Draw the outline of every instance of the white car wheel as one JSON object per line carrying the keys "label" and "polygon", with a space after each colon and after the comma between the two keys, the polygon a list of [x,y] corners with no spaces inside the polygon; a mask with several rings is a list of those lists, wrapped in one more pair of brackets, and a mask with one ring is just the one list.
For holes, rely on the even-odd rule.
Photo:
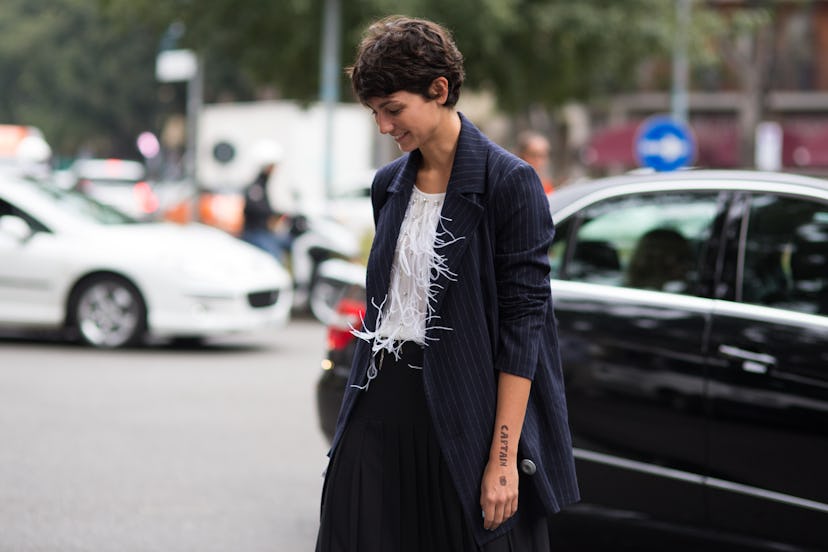
{"label": "white car wheel", "polygon": [[143,335],[145,328],[146,310],[142,300],[136,289],[123,279],[112,276],[105,276],[91,280],[78,289],[73,304],[73,320],[82,340],[89,345],[104,348],[115,348],[134,343]]}

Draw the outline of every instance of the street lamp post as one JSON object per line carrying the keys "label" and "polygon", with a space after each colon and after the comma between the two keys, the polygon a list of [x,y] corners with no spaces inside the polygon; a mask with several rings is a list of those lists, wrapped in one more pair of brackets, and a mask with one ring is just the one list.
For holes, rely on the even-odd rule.
{"label": "street lamp post", "polygon": [[166,50],[159,53],[156,62],[156,77],[159,82],[187,82],[187,99],[186,106],[187,128],[186,136],[187,140],[185,155],[185,168],[187,175],[195,181],[196,171],[196,157],[195,153],[196,145],[197,121],[202,105],[203,72],[200,61],[192,50],[178,49],[180,50]]}
{"label": "street lamp post", "polygon": [[323,15],[323,28],[320,66],[321,70],[320,81],[320,98],[323,103],[325,115],[323,159],[323,174],[325,197],[330,198],[332,194],[334,143],[334,117],[339,95],[340,47],[341,5],[340,0],[325,0]]}
{"label": "street lamp post", "polygon": [[[197,170],[197,141],[198,119],[203,103],[203,71],[202,64],[197,55],[191,50],[179,49],[161,51],[158,55],[156,61],[156,77],[159,82],[187,82],[186,119],[186,147],[184,157],[185,172],[196,192],[199,190]],[[196,193],[193,211],[193,218],[198,220],[198,193]]]}
{"label": "street lamp post", "polygon": [[198,121],[203,102],[203,65],[200,59],[196,55],[195,64],[195,72],[189,79],[187,83],[187,93],[186,110],[187,124],[186,139],[185,166],[186,174],[191,180],[196,190],[200,188],[197,177],[197,143]]}

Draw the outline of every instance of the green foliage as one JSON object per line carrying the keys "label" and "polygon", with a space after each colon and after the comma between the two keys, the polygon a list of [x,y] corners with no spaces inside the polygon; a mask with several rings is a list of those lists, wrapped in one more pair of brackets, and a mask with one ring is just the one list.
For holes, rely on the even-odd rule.
{"label": "green foliage", "polygon": [[570,100],[585,101],[604,94],[623,91],[631,86],[635,66],[643,60],[664,54],[669,46],[669,37],[664,30],[669,24],[669,10],[665,11],[665,2],[658,0],[629,0],[623,3],[583,0],[579,2],[524,0],[515,8],[520,20],[503,27],[504,31],[497,43],[476,47],[475,37],[486,28],[458,30],[458,37],[468,44],[469,71],[480,76],[483,85],[493,90],[504,107],[514,111],[533,103],[554,106]]}
{"label": "green foliage", "polygon": [[[253,100],[256,88],[269,87],[282,97],[310,101],[318,97],[320,52],[324,0],[95,0],[4,0],[0,16],[0,122],[37,125],[60,153],[72,155],[87,147],[99,154],[127,155],[134,152],[133,139],[142,129],[158,130],[163,113],[183,111],[183,87],[161,86],[154,81],[154,64],[160,41],[172,24],[182,26],[183,32],[171,46],[195,49],[205,62],[205,98],[208,102],[226,98]],[[349,65],[364,28],[378,17],[398,13],[430,18],[449,26],[466,58],[467,88],[491,90],[503,109],[517,113],[535,104],[551,108],[571,100],[585,101],[632,89],[641,61],[661,60],[668,64],[675,28],[674,2],[665,0],[340,0],[342,12],[341,66]],[[713,62],[712,41],[704,38],[704,27],[697,24],[690,43],[708,64]],[[694,21],[702,21],[713,31],[722,32],[721,20],[712,16],[702,3],[694,3]],[[172,90],[179,104],[165,104],[158,97]],[[351,100],[349,84],[343,74],[341,98]]]}
{"label": "green foliage", "polygon": [[[342,66],[348,66],[364,28],[378,17],[398,13],[433,19],[451,28],[467,63],[468,87],[491,89],[504,109],[517,111],[532,103],[554,106],[571,99],[586,100],[597,95],[629,89],[636,65],[644,58],[667,55],[672,39],[673,3],[665,0],[577,0],[403,0],[342,0]],[[158,24],[160,11],[185,23],[187,44],[206,54],[208,89],[212,86],[209,64],[222,65],[232,59],[247,78],[259,85],[272,85],[285,97],[309,100],[317,98],[319,86],[319,60],[324,0],[213,0],[209,3],[180,1],[162,8],[150,0],[105,0],[105,4],[122,16],[145,17]],[[343,78],[342,97],[352,98]]]}
{"label": "green foliage", "polygon": [[99,12],[96,5],[84,0],[5,0],[0,18],[0,123],[37,125],[58,154],[73,156],[83,147],[101,155],[130,155],[135,153],[132,143],[137,133],[152,126],[155,107],[154,59],[156,42],[140,23],[135,23],[128,29],[123,29]]}

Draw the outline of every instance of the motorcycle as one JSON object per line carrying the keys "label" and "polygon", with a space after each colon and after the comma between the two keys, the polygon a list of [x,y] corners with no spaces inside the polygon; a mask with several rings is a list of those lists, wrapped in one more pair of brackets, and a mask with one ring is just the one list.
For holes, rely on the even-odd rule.
{"label": "motorcycle", "polygon": [[318,268],[317,279],[310,296],[310,309],[316,318],[326,324],[330,324],[337,315],[337,306],[340,300],[348,289],[356,287],[364,287],[366,266],[354,262],[333,258],[320,263]]}
{"label": "motorcycle", "polygon": [[309,311],[315,318],[324,323],[328,322],[335,311],[335,306],[343,290],[354,282],[355,278],[364,280],[364,267],[352,261],[360,255],[360,244],[358,238],[350,229],[330,218],[319,215],[294,215],[290,217],[290,267],[294,280],[294,311]]}

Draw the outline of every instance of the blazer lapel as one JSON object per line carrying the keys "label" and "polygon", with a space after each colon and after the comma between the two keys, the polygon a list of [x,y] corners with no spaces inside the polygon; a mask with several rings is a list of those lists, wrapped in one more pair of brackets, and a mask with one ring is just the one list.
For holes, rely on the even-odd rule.
{"label": "blazer lapel", "polygon": [[[452,170],[443,207],[441,213],[442,223],[438,231],[438,237],[444,245],[438,245],[436,252],[444,256],[448,270],[432,276],[437,290],[431,305],[433,312],[438,315],[447,290],[456,280],[460,264],[469,242],[469,238],[479,223],[484,211],[483,196],[486,186],[486,174],[488,151],[488,140],[460,113],[462,125]],[[433,325],[440,326],[438,318]]]}
{"label": "blazer lapel", "polygon": [[410,154],[403,168],[395,176],[387,188],[388,195],[385,203],[381,208],[377,222],[375,238],[368,265],[366,286],[368,306],[366,320],[367,327],[374,330],[379,309],[370,308],[372,300],[378,307],[385,299],[390,285],[390,273],[401,225],[409,203],[420,162],[419,151]]}
{"label": "blazer lapel", "polygon": [[[471,235],[479,223],[484,211],[483,196],[486,186],[487,163],[489,143],[479,130],[460,113],[462,125],[453,166],[441,215],[441,225],[438,229],[438,236],[441,241],[436,251],[444,257],[448,271],[433,276],[437,291],[431,303],[432,311],[438,314],[447,289],[453,283],[469,241],[467,237]],[[372,302],[378,307],[386,299],[390,283],[390,273],[401,225],[406,212],[421,161],[419,149],[409,154],[404,167],[394,178],[388,187],[388,196],[379,214],[374,241],[368,265],[366,288],[369,305],[366,315],[366,327],[374,330],[379,309],[370,307]],[[433,324],[439,327],[439,318]]]}

